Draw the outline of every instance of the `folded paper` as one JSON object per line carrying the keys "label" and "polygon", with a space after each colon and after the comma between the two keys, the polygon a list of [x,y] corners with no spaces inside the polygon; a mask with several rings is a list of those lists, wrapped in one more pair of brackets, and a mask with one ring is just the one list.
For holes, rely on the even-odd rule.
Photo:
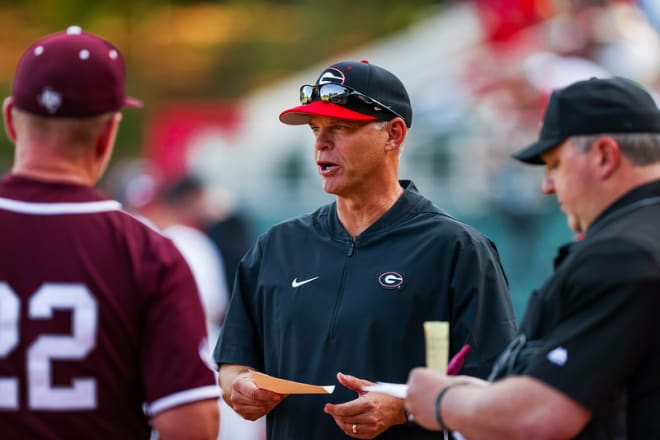
{"label": "folded paper", "polygon": [[262,373],[253,370],[249,370],[250,375],[257,386],[262,389],[282,394],[329,394],[333,393],[335,386],[333,385],[324,386],[307,384],[278,378]]}

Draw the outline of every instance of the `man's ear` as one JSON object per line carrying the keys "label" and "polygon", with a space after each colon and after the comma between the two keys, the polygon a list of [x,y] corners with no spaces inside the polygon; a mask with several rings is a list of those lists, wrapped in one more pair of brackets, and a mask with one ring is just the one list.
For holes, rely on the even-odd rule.
{"label": "man's ear", "polygon": [[96,152],[98,156],[103,156],[112,151],[120,122],[122,118],[122,114],[120,112],[116,112],[106,123],[98,139],[96,147]]}
{"label": "man's ear", "polygon": [[404,141],[407,134],[407,127],[405,123],[402,118],[396,117],[388,122],[387,130],[388,132],[388,138],[385,146],[386,150],[399,149],[401,145]]}
{"label": "man's ear", "polygon": [[12,112],[14,105],[12,97],[6,97],[3,103],[3,113],[5,129],[8,137],[12,143],[16,143],[17,136],[15,130]]}
{"label": "man's ear", "polygon": [[620,165],[622,160],[620,148],[616,140],[609,136],[600,136],[594,143],[593,148],[597,149],[597,155],[599,175],[602,179],[608,179],[617,169]]}
{"label": "man's ear", "polygon": [[115,139],[122,116],[120,112],[116,112],[105,124],[102,131],[97,140],[97,143],[95,147],[95,156],[97,168],[93,171],[93,182],[97,183],[107,168],[111,158],[114,148]]}

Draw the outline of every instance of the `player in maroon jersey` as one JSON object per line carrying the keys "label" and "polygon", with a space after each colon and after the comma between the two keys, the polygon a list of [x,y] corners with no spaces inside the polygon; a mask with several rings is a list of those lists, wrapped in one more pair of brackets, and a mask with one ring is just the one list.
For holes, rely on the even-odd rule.
{"label": "player in maroon jersey", "polygon": [[218,391],[208,355],[204,316],[192,273],[170,240],[125,212],[117,202],[105,199],[92,189],[102,175],[111,155],[123,106],[139,106],[139,102],[125,96],[125,68],[121,54],[111,43],[72,26],[68,31],[49,35],[30,46],[20,59],[12,87],[12,96],[5,100],[3,110],[7,134],[15,144],[15,159],[11,172],[0,181],[0,424],[3,438],[16,439],[94,438],[115,439],[148,439],[152,426],[163,439],[210,439],[218,437]]}

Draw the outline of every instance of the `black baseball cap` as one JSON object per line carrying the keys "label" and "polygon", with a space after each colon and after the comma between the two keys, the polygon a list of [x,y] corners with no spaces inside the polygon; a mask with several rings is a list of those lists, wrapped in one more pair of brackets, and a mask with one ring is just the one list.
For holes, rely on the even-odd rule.
{"label": "black baseball cap", "polygon": [[649,93],[632,80],[619,77],[595,78],[576,82],[564,88],[556,90],[551,94],[545,113],[539,138],[536,142],[513,154],[514,158],[529,164],[544,165],[540,155],[561,143],[571,136],[600,134],[605,133],[660,133],[660,111]]}
{"label": "black baseball cap", "polygon": [[374,102],[369,103],[359,99],[348,99],[345,104],[340,104],[314,99],[310,102],[283,111],[279,116],[281,122],[292,125],[308,124],[312,116],[325,116],[339,119],[352,120],[390,120],[397,116],[401,117],[409,128],[412,122],[412,110],[408,93],[399,78],[389,71],[381,67],[363,60],[358,62],[354,61],[345,61],[334,64],[323,70],[316,81],[314,86],[320,86],[324,84],[336,84],[344,86],[366,97],[371,98]]}

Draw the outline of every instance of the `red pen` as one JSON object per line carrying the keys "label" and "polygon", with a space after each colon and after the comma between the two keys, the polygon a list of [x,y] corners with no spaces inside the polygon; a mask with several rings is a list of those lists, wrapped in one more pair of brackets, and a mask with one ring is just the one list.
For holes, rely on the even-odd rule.
{"label": "red pen", "polygon": [[459,372],[463,365],[466,356],[471,347],[469,344],[465,344],[460,350],[450,361],[447,368],[446,375],[455,375]]}

